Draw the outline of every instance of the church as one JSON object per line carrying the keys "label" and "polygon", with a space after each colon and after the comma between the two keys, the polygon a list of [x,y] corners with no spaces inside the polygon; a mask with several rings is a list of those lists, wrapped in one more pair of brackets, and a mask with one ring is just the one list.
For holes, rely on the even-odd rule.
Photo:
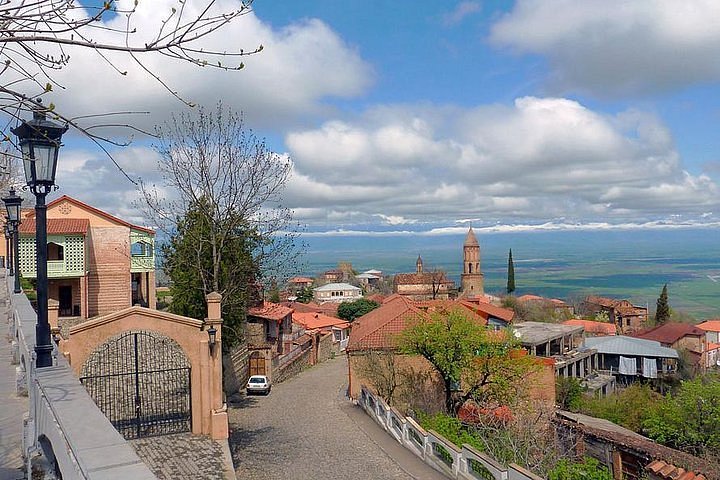
{"label": "church", "polygon": [[459,293],[456,289],[455,283],[447,277],[446,272],[439,270],[425,271],[422,259],[419,255],[416,264],[416,273],[402,273],[395,275],[393,286],[393,292],[417,301],[430,300],[445,300],[456,297],[465,298],[484,295],[483,278],[480,261],[480,245],[471,227],[466,236],[463,246],[463,268],[461,276],[461,288]]}

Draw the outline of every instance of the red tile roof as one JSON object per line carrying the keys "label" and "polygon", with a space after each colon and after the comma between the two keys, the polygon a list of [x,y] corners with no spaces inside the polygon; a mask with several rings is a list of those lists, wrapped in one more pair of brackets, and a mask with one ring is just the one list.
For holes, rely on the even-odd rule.
{"label": "red tile roof", "polygon": [[248,315],[264,319],[276,321],[280,321],[289,315],[293,313],[293,309],[280,304],[277,304],[269,302],[264,302],[262,306],[256,307],[251,307],[248,311]]}
{"label": "red tile roof", "polygon": [[327,302],[321,305],[314,302],[305,303],[297,302],[288,302],[290,301],[281,303],[286,307],[291,308],[295,311],[303,313],[308,312],[318,312],[333,317],[337,318],[337,310],[339,306],[339,303],[331,302]]}
{"label": "red tile roof", "polygon": [[470,299],[464,299],[459,302],[466,306],[468,306],[477,311],[486,319],[490,316],[501,319],[506,322],[512,322],[515,314],[514,310],[499,307],[488,302],[482,297],[477,297]]}
{"label": "red tile roof", "polygon": [[602,335],[617,335],[617,328],[614,324],[580,319],[569,319],[571,320],[564,321],[563,324],[577,326],[583,326],[586,333]]}
{"label": "red tile roof", "polygon": [[386,349],[395,347],[395,337],[400,333],[405,330],[411,321],[424,317],[426,314],[413,305],[412,301],[404,297],[394,295],[393,298],[387,299],[383,305],[354,321],[346,351],[359,351],[371,349]]}
{"label": "red tile roof", "polygon": [[[89,219],[78,219],[69,218],[65,219],[47,219],[47,235],[86,234],[89,228]],[[34,235],[36,230],[35,217],[24,219],[20,225],[19,230],[20,234],[30,234]]]}
{"label": "red tile roof", "polygon": [[514,312],[483,302],[478,302],[443,300],[413,301],[406,297],[395,294],[387,297],[381,306],[354,321],[347,350],[351,352],[372,349],[389,349],[395,347],[395,337],[407,328],[410,322],[418,319],[427,318],[434,313],[451,311],[457,309],[469,314],[471,318],[484,325],[487,324],[487,318],[491,316],[508,321],[512,319]]}
{"label": "red tile roof", "polygon": [[306,312],[304,313],[294,312],[292,318],[293,322],[303,326],[304,328],[309,330],[316,329],[329,329],[334,326],[341,328],[345,328],[350,325],[347,321],[333,317],[328,316],[317,312]]}
{"label": "red tile roof", "polygon": [[[67,201],[74,204],[79,207],[90,211],[111,221],[133,229],[142,231],[154,235],[156,234],[152,229],[132,224],[128,222],[76,199],[67,195],[64,195],[47,204],[48,209],[63,201]],[[34,209],[26,215],[29,218],[34,218]]]}
{"label": "red tile roof", "polygon": [[288,283],[294,284],[311,283],[315,280],[312,279],[307,277],[294,277],[289,280],[288,279]]}
{"label": "red tile roof", "polygon": [[709,320],[701,323],[697,325],[697,327],[703,330],[707,331],[720,332],[720,319],[712,319],[714,320]]}
{"label": "red tile roof", "polygon": [[693,325],[682,323],[666,323],[646,331],[637,333],[631,336],[644,339],[657,341],[663,344],[673,344],[685,336],[705,337],[705,331]]}

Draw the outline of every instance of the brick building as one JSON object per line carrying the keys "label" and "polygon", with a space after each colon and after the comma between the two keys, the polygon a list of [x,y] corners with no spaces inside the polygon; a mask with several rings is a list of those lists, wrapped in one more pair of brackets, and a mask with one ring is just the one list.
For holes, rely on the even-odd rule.
{"label": "brick building", "polygon": [[[73,317],[82,319],[111,313],[137,304],[155,309],[156,300],[155,287],[155,257],[154,253],[155,235],[153,230],[132,224],[66,195],[48,203],[47,211],[49,298],[58,302],[60,317]],[[33,211],[28,211],[20,224],[19,255],[20,272],[23,278],[36,278],[35,219]]]}

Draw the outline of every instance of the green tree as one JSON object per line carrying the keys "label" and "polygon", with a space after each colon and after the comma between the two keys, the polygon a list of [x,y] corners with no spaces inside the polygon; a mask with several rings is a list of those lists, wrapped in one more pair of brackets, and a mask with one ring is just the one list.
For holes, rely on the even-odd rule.
{"label": "green tree", "polygon": [[297,293],[297,301],[301,303],[310,303],[313,299],[313,291],[311,286],[307,286],[300,289]]}
{"label": "green tree", "polygon": [[350,302],[344,302],[339,305],[337,313],[338,317],[347,321],[351,322],[360,317],[379,307],[379,303],[363,298]]}
{"label": "green tree", "polygon": [[663,397],[654,391],[647,385],[634,384],[605,397],[595,397],[583,396],[581,412],[591,416],[605,419],[637,432],[641,432],[642,426],[656,405],[661,402]]}
{"label": "green tree", "polygon": [[507,287],[506,289],[508,294],[512,294],[515,290],[515,277],[513,260],[512,255],[512,251],[510,248],[509,253],[508,260],[507,283]]}
{"label": "green tree", "polygon": [[574,377],[558,377],[556,380],[556,402],[562,409],[576,412],[582,407],[582,397],[585,390],[578,379]]}
{"label": "green tree", "polygon": [[670,309],[668,301],[668,297],[667,284],[665,284],[662,290],[660,295],[657,300],[656,306],[655,323],[659,325],[667,322],[670,318]]}
{"label": "green tree", "polygon": [[442,379],[445,397],[445,405],[448,412],[455,414],[466,401],[472,399],[482,406],[508,405],[514,402],[520,393],[520,383],[536,366],[529,356],[514,355],[518,342],[507,332],[491,332],[478,322],[467,317],[462,311],[453,310],[417,319],[412,325],[400,334],[398,345],[402,353],[423,356]]}
{"label": "green tree", "polygon": [[[204,212],[207,207],[208,200],[202,197],[177,224],[177,230],[167,243],[161,247],[163,255],[163,269],[172,281],[170,292],[174,300],[169,306],[169,312],[194,318],[203,319],[206,314],[206,304],[205,295],[213,290],[223,292],[222,313],[226,325],[231,327],[224,336],[226,340],[223,344],[229,346],[237,340],[237,335],[241,332],[246,309],[257,293],[254,284],[259,275],[259,265],[252,253],[260,240],[258,236],[249,231],[230,236],[223,243],[221,251],[213,251],[212,245],[198,240],[208,237],[212,227]],[[220,256],[223,260],[216,269],[213,260],[213,255]]]}
{"label": "green tree", "polygon": [[270,288],[268,294],[268,301],[275,303],[280,303],[281,299],[280,292],[277,281],[273,277],[270,284]]}
{"label": "green tree", "polygon": [[642,426],[644,433],[657,442],[698,455],[720,451],[720,382],[720,376],[716,374],[697,378],[689,381],[683,381],[677,392],[673,395],[666,397],[663,402],[651,409]]}

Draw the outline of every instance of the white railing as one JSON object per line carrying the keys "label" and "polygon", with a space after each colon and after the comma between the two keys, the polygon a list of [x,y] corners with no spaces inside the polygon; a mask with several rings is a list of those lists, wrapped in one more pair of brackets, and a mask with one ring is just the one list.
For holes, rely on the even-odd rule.
{"label": "white railing", "polygon": [[466,444],[459,447],[432,430],[426,431],[410,417],[405,417],[395,409],[388,406],[381,398],[362,385],[358,403],[370,417],[403,446],[418,456],[426,463],[449,478],[467,480],[544,480],[516,464],[503,466],[485,454]]}
{"label": "white railing", "polygon": [[[77,378],[64,357],[57,355],[57,348],[53,353],[53,366],[36,369],[34,362],[34,352],[36,315],[25,294],[9,294],[12,314],[9,331],[13,340],[13,363],[17,363],[17,394],[29,396],[29,411],[23,423],[23,453],[29,471],[31,462],[38,462],[38,453],[43,458],[49,471],[59,469],[64,480],[97,480],[109,478],[132,478],[136,480],[150,480],[157,479],[98,408]],[[12,288],[12,277],[8,277],[6,285],[8,293]]]}

